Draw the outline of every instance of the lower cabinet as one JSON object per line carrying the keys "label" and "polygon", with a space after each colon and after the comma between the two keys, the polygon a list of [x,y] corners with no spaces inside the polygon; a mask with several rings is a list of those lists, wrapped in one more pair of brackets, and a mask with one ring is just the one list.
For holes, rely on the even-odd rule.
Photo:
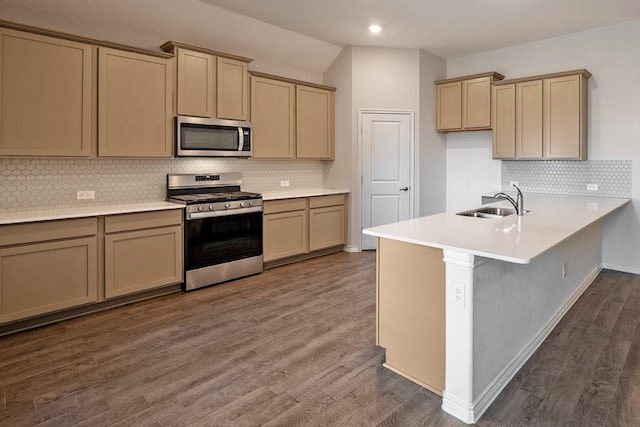
{"label": "lower cabinet", "polygon": [[264,202],[263,210],[264,214],[263,219],[263,256],[264,262],[267,262],[279,259],[303,254],[308,252],[308,227],[307,198],[297,198],[291,199]]}
{"label": "lower cabinet", "polygon": [[340,247],[345,243],[346,229],[345,194],[336,195],[309,197],[267,201],[264,202],[264,232],[263,256],[265,262],[275,261],[311,253],[334,247]]}
{"label": "lower cabinet", "polygon": [[138,213],[110,216],[105,218],[105,283],[105,298],[112,298],[163,286],[180,283],[183,278],[183,259],[182,216],[180,210]]}
{"label": "lower cabinet", "polygon": [[446,320],[445,279],[445,267],[442,250],[393,240],[380,238],[377,245],[376,314],[376,344],[386,349],[384,366],[437,394],[442,395],[445,384],[445,324]]}
{"label": "lower cabinet", "polygon": [[98,275],[97,242],[97,218],[92,218],[58,221],[51,221],[4,226],[0,228],[0,324],[90,303],[97,302]]}
{"label": "lower cabinet", "polygon": [[182,209],[167,210],[75,219],[46,221],[0,226],[0,325],[49,314],[55,317],[63,318],[68,310],[143,291],[181,283],[183,279],[183,242]]}
{"label": "lower cabinet", "polygon": [[309,250],[314,251],[344,244],[345,242],[345,204],[344,195],[339,195],[323,196],[310,198],[309,203]]}

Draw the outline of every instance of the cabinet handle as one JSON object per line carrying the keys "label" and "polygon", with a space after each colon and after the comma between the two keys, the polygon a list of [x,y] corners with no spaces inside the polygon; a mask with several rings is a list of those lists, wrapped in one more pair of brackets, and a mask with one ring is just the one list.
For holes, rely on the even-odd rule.
{"label": "cabinet handle", "polygon": [[405,187],[407,186],[401,188],[398,190],[403,191],[408,191],[409,189],[409,187]]}

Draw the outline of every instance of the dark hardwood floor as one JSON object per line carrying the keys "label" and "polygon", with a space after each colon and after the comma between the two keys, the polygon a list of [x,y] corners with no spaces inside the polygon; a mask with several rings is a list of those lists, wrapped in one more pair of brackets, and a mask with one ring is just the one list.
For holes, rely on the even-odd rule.
{"label": "dark hardwood floor", "polygon": [[[375,347],[375,253],[340,253],[266,271],[260,275],[190,293],[170,295],[0,338],[0,426],[202,426],[306,425],[319,426],[460,426],[464,424],[440,410],[441,399],[382,367],[385,350]],[[640,276],[604,270],[479,421],[480,426],[513,425],[638,426],[640,422]]]}

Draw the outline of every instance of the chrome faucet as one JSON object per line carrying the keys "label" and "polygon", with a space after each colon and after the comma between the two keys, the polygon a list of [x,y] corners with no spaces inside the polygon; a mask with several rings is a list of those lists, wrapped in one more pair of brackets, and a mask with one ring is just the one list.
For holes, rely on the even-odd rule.
{"label": "chrome faucet", "polygon": [[515,200],[510,196],[503,192],[496,193],[493,197],[496,199],[505,199],[511,203],[515,209],[518,216],[523,216],[525,211],[524,208],[524,204],[523,195],[521,191],[517,185],[513,184],[512,185],[517,191],[517,200]]}

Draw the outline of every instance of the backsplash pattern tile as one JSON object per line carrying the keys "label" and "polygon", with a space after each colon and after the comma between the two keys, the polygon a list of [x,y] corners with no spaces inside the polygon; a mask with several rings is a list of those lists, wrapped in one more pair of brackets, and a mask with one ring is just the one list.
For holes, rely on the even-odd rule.
{"label": "backsplash pattern tile", "polygon": [[[290,189],[315,188],[322,187],[324,179],[322,161],[197,158],[183,159],[0,159],[0,211],[10,211],[50,207],[61,208],[103,204],[144,202],[164,200],[166,193],[166,173],[177,173],[242,172],[242,189],[257,192],[281,190],[280,180],[290,181]],[[76,200],[77,190],[95,190],[96,199],[91,200]]]}
{"label": "backsplash pattern tile", "polygon": [[[632,168],[632,160],[600,160],[578,161],[550,161],[503,161],[501,166],[502,178],[501,186],[503,190],[511,190],[510,181],[518,181],[520,188],[524,191],[549,194],[631,198]],[[587,184],[598,184],[598,191],[587,190]]]}

